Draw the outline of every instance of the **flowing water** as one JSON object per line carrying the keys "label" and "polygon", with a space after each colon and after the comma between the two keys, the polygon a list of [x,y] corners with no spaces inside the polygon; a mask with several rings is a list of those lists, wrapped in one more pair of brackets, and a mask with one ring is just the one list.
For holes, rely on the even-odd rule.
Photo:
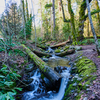
{"label": "flowing water", "polygon": [[[63,68],[61,72],[62,73],[60,73],[63,78],[61,80],[61,84],[59,88],[59,91],[58,92],[51,90],[47,91],[44,85],[42,84],[41,79],[41,74],[39,69],[36,70],[34,74],[31,78],[33,79],[33,81],[30,85],[31,87],[31,91],[25,92],[23,95],[22,100],[62,100],[64,96],[65,90],[66,87],[70,76],[70,73],[71,67],[69,67],[68,62],[69,64],[68,60],[60,57],[58,57],[54,55],[53,56],[49,58],[48,63],[49,66],[53,68],[58,66],[62,66],[67,68],[63,70]],[[50,50],[54,51],[51,49],[50,49]],[[52,53],[54,54],[53,51]]]}

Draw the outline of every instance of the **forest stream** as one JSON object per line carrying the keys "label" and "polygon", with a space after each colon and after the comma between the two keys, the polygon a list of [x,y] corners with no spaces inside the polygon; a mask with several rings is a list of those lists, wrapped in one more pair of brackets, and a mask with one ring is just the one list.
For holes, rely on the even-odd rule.
{"label": "forest stream", "polygon": [[[48,49],[49,51],[52,55],[52,57],[48,58],[48,61],[46,63],[61,75],[62,77],[60,86],[58,90],[55,90],[51,89],[50,91],[50,86],[48,90],[47,88],[49,87],[46,87],[42,81],[40,80],[42,80],[41,75],[42,77],[42,74],[39,69],[36,69],[34,72],[33,76],[31,77],[33,80],[34,81],[30,84],[30,88],[29,90],[31,91],[27,91],[23,93],[23,95],[22,100],[62,100],[64,96],[65,90],[66,87],[70,76],[71,65],[69,65],[69,63],[68,59],[56,56],[55,55],[54,50],[50,48]],[[50,83],[50,81],[45,77],[43,79],[46,83],[47,81],[49,85]]]}

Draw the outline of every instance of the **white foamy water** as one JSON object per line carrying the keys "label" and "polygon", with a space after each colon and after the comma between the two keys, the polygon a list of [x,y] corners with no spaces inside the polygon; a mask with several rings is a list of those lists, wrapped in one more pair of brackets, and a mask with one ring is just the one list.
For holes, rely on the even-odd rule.
{"label": "white foamy water", "polygon": [[33,78],[33,82],[30,84],[34,86],[34,87],[33,91],[28,92],[24,93],[24,95],[22,99],[23,100],[62,100],[63,96],[64,98],[65,89],[69,79],[70,73],[69,74],[70,68],[68,68],[68,69],[63,71],[61,74],[63,78],[61,79],[61,83],[58,93],[53,93],[53,91],[48,91],[47,95],[48,94],[50,95],[48,96],[43,96],[41,95],[42,97],[35,99],[33,98],[36,98],[38,95],[45,93],[45,92],[46,91],[42,92],[43,89],[41,87],[41,93],[38,94],[37,91],[40,87],[39,86],[40,82],[39,81],[39,77],[40,79],[41,75],[38,71],[38,69],[31,78]]}

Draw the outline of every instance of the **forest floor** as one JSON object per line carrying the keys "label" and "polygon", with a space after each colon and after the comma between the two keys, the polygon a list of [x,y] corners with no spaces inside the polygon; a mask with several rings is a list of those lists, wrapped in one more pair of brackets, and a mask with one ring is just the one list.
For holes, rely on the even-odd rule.
{"label": "forest floor", "polygon": [[[77,52],[73,54],[67,55],[67,57],[70,57],[72,62],[74,62],[79,55],[82,54],[84,56],[85,56],[90,59],[95,63],[97,67],[97,71],[94,73],[93,74],[97,76],[96,80],[93,81],[93,82],[88,89],[88,92],[84,92],[84,94],[82,95],[80,100],[100,100],[100,55],[99,57],[96,51],[95,45],[91,44],[89,45],[80,45],[82,48],[82,50],[78,51]],[[24,67],[28,64],[25,64],[25,66],[21,66],[24,62],[25,58],[21,56],[15,55],[15,54],[13,55],[12,54],[12,52],[9,54],[6,54],[6,58],[7,62],[11,63],[15,64],[13,63],[18,63],[17,66],[18,70],[23,69],[18,73],[22,73],[24,69],[23,67]],[[0,63],[4,62],[5,58],[4,60],[5,57],[5,53],[4,52],[0,52]],[[9,58],[9,55],[11,55],[13,56],[11,56]],[[39,51],[39,48],[38,49]]]}
{"label": "forest floor", "polygon": [[91,44],[92,45],[81,45],[82,49],[81,51],[77,51],[77,52],[66,57],[70,57],[72,62],[74,62],[79,55],[80,54],[82,54],[82,56],[85,56],[90,59],[96,64],[97,68],[97,72],[93,73],[94,74],[97,76],[96,81],[95,79],[89,88],[88,87],[88,92],[86,92],[82,95],[80,100],[100,100],[100,55],[99,57],[95,49],[95,45]]}

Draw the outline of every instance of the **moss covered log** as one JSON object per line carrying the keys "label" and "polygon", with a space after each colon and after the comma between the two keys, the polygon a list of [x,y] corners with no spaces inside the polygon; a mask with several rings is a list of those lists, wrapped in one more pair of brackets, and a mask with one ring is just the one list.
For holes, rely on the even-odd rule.
{"label": "moss covered log", "polygon": [[49,46],[52,48],[56,48],[61,46],[65,46],[67,43],[71,43],[71,40],[69,38],[67,41],[60,43],[59,43],[55,45]]}
{"label": "moss covered log", "polygon": [[60,83],[61,79],[61,76],[51,68],[41,59],[28,48],[23,44],[22,43],[22,47],[23,47],[25,51],[28,55],[34,62],[41,71],[45,76],[46,77],[50,80],[54,88],[59,88]]}
{"label": "moss covered log", "polygon": [[41,57],[46,56],[47,57],[51,57],[53,55],[50,55],[50,54],[39,51],[38,51],[34,49],[32,50],[37,56]]}
{"label": "moss covered log", "polygon": [[63,57],[63,56],[71,54],[75,52],[75,50],[73,49],[71,50],[67,50],[61,53],[57,54],[54,55],[58,56]]}

